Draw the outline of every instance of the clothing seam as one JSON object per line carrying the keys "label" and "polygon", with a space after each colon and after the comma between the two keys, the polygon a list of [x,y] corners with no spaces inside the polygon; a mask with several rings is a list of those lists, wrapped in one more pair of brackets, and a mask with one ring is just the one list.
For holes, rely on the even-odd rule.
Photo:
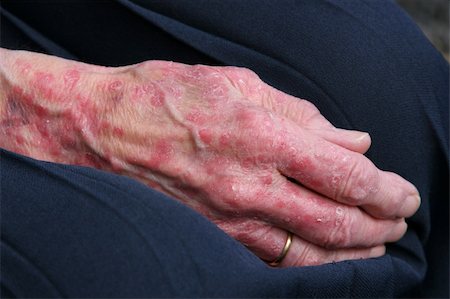
{"label": "clothing seam", "polygon": [[0,10],[0,15],[3,15],[13,25],[21,32],[42,48],[52,55],[60,56],[66,58],[66,59],[77,60],[76,56],[71,53],[67,50],[52,40],[48,38],[28,24],[14,15],[4,8],[2,7]]}

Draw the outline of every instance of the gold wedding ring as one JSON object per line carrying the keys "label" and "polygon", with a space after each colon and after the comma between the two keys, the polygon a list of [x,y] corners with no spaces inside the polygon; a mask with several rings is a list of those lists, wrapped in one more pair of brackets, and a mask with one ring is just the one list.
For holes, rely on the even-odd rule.
{"label": "gold wedding ring", "polygon": [[273,261],[268,264],[273,267],[279,265],[285,257],[290,248],[291,247],[293,234],[291,232],[287,231],[287,239],[283,249],[280,255]]}

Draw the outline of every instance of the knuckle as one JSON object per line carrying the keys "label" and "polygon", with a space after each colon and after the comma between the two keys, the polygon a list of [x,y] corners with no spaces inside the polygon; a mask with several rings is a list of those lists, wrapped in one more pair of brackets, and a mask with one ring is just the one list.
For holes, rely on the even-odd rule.
{"label": "knuckle", "polygon": [[238,69],[241,74],[241,76],[245,79],[255,80],[256,79],[260,80],[259,76],[253,70],[243,67],[238,68]]}
{"label": "knuckle", "polygon": [[228,234],[242,243],[246,246],[251,246],[255,245],[258,241],[270,234],[272,228],[268,225],[264,225],[256,221],[251,220],[247,219],[237,218],[239,219],[225,219],[221,221],[215,221],[216,225]]}
{"label": "knuckle", "polygon": [[331,219],[335,220],[330,223],[331,227],[328,231],[326,238],[323,243],[325,248],[346,248],[351,245],[352,237],[352,218],[347,207],[340,206],[336,208],[334,217]]}
{"label": "knuckle", "polygon": [[262,81],[257,74],[253,71],[249,69],[240,67],[222,67],[220,70],[222,74],[226,77],[233,87],[234,86],[238,90],[246,97],[250,97],[254,96],[260,93],[263,85]]}
{"label": "knuckle", "polygon": [[338,181],[336,192],[336,198],[341,201],[353,205],[360,205],[365,203],[370,196],[379,191],[379,175],[377,170],[373,164],[368,161],[370,160],[358,158],[353,160],[341,176],[336,179]]}
{"label": "knuckle", "polygon": [[297,116],[302,125],[306,127],[316,118],[321,115],[321,114],[319,110],[315,105],[308,101],[295,99],[289,103],[292,107],[291,111],[298,111],[298,116]]}
{"label": "knuckle", "polygon": [[256,80],[260,80],[259,76],[253,71],[250,69],[244,67],[226,66],[227,67],[222,67],[219,69],[225,76],[229,78],[230,81],[237,82],[241,81],[246,82]]}
{"label": "knuckle", "polygon": [[253,140],[259,140],[265,143],[270,140],[274,140],[276,128],[273,115],[270,112],[261,110],[256,107],[245,107],[237,112],[236,119],[238,123],[239,131],[243,133],[247,139],[251,135]]}
{"label": "knuckle", "polygon": [[320,112],[318,108],[312,103],[306,100],[299,100],[301,101],[297,101],[297,102],[304,112],[304,115],[308,117],[312,117],[317,115],[321,113]]}
{"label": "knuckle", "polygon": [[249,213],[258,209],[260,200],[260,186],[255,186],[249,187],[248,183],[239,181],[239,178],[229,179],[220,180],[216,183],[214,188],[211,188],[209,196],[212,204],[214,208],[224,214],[235,217],[240,217],[245,216]]}
{"label": "knuckle", "polygon": [[310,245],[306,244],[302,247],[302,248],[298,253],[297,252],[298,256],[296,260],[296,265],[301,266],[307,265],[306,264],[310,255]]}
{"label": "knuckle", "polygon": [[257,126],[258,120],[258,114],[252,109],[248,107],[243,107],[243,108],[237,111],[236,118],[241,126],[244,127],[248,127],[252,128],[256,126]]}
{"label": "knuckle", "polygon": [[405,205],[409,203],[405,200],[410,194],[409,188],[405,188],[405,180],[398,175],[394,173],[385,173],[384,185],[390,183],[390,186],[382,186],[386,188],[389,188],[390,192],[388,192],[390,201],[387,201],[386,205],[390,205],[392,207],[390,210],[391,214],[385,216],[394,216],[402,213],[405,207]]}
{"label": "knuckle", "polygon": [[234,214],[234,211],[239,211],[240,205],[237,195],[233,191],[236,185],[236,183],[232,180],[221,178],[216,177],[206,184],[205,184],[204,188],[206,192],[205,196],[207,199],[208,203],[213,209],[222,213],[230,213]]}
{"label": "knuckle", "polygon": [[236,218],[232,219],[225,219],[214,222],[229,235],[240,242],[255,254],[264,260],[270,261],[275,259],[283,249],[284,245],[284,237],[280,237],[280,231],[283,236],[284,232],[268,224],[253,219],[241,218]]}

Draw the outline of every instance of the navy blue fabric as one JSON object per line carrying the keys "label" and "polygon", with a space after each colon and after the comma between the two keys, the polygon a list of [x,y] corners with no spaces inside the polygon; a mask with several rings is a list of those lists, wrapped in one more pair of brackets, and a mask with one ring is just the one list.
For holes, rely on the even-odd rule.
{"label": "navy blue fabric", "polygon": [[[391,295],[393,272],[383,267],[383,263],[392,263],[392,258],[388,256],[379,259],[331,264],[315,267],[276,269],[271,268],[200,215],[181,204],[133,180],[88,168],[67,166],[37,161],[1,150],[2,218],[2,285],[17,297],[241,297],[357,297],[375,294],[385,296]],[[326,280],[316,278],[321,272],[329,276]],[[384,274],[371,278],[371,273],[379,273]],[[387,288],[376,286],[391,286]]]}
{"label": "navy blue fabric", "polygon": [[165,1],[117,0],[116,2],[84,1],[66,3],[3,1],[2,46],[29,49],[103,65],[122,65],[149,59],[162,59],[193,63],[246,66],[257,72],[263,80],[286,92],[312,101],[335,126],[369,131],[374,142],[367,155],[378,167],[399,173],[419,187],[423,203],[418,213],[408,221],[409,229],[403,240],[388,246],[388,255],[377,259],[344,262],[316,267],[270,269],[199,215],[164,196],[128,179],[88,169],[39,162],[2,152],[2,291],[18,296],[129,296],[306,297],[449,297],[448,110],[448,64],[404,13],[391,1]]}

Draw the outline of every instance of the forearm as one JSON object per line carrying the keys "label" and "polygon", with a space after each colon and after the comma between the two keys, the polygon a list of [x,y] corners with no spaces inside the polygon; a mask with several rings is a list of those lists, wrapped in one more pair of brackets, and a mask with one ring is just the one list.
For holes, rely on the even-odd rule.
{"label": "forearm", "polygon": [[[108,109],[112,100],[99,82],[106,82],[110,75],[115,69],[94,66],[35,53],[20,51],[12,51],[1,49],[0,70],[1,89],[0,94],[0,133],[1,139],[0,146],[12,151],[39,159],[48,161],[97,167],[106,169],[110,168],[109,161],[104,159],[104,150],[99,149],[97,140],[101,138],[107,126],[102,122],[101,109]],[[103,123],[104,128],[99,129]]]}
{"label": "forearm", "polygon": [[82,148],[85,153],[87,149],[81,141],[80,134],[83,130],[85,125],[81,111],[82,102],[86,105],[93,100],[89,91],[80,90],[77,85],[83,80],[87,80],[87,73],[75,62],[69,62],[56,58],[50,59],[46,56],[33,53],[17,51],[2,50],[0,63],[1,93],[0,103],[1,107],[1,131],[2,139],[1,146],[13,151],[40,159],[55,161],[66,161],[70,156],[72,161],[79,160],[79,154],[74,150]]}
{"label": "forearm", "polygon": [[[165,95],[153,82],[162,76],[157,67],[133,67],[109,68],[90,65],[35,53],[0,49],[0,78],[1,82],[0,101],[0,147],[41,160],[94,167],[125,174],[143,180],[138,167],[145,167],[147,173],[170,173],[169,167],[181,162],[173,155],[169,160],[167,153],[171,151],[169,144],[170,139],[189,139],[186,129],[175,120],[169,120],[162,106]],[[147,76],[146,80],[140,81],[136,74],[136,69],[144,69]],[[152,180],[145,180],[149,185],[157,186],[157,174],[152,175]],[[142,155],[142,151],[150,151],[150,155]],[[172,124],[164,128],[160,123]],[[136,106],[142,114],[136,115]],[[143,117],[150,121],[142,122]]]}

